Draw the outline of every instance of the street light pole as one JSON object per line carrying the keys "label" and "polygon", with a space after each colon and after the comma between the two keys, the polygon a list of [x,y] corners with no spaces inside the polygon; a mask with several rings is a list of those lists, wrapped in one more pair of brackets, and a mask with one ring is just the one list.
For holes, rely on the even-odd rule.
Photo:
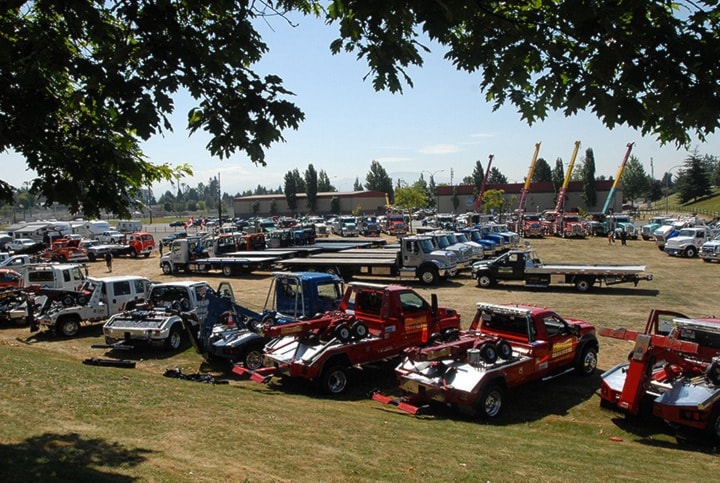
{"label": "street light pole", "polygon": [[434,193],[433,193],[435,200],[435,205],[436,213],[438,210],[438,205],[437,186],[435,185],[434,178],[435,174],[442,172],[444,172],[444,169],[440,169],[435,171],[431,173],[431,172],[426,170],[422,170],[421,173],[428,173],[430,176],[431,183],[433,184],[434,188]]}

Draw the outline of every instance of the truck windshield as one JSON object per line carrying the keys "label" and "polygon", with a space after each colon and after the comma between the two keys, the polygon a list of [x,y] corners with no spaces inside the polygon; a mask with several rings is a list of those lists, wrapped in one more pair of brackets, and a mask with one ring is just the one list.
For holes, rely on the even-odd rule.
{"label": "truck windshield", "polygon": [[419,241],[419,246],[423,253],[427,254],[430,253],[434,250],[434,247],[432,243],[429,239],[424,239]]}
{"label": "truck windshield", "polygon": [[439,247],[443,249],[447,248],[450,244],[448,240],[445,236],[436,236],[436,240],[438,244]]}

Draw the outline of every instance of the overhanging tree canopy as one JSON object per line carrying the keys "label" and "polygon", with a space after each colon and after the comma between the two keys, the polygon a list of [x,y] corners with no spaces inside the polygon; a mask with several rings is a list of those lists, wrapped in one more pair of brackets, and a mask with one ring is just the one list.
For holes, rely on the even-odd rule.
{"label": "overhanging tree canopy", "polygon": [[[256,164],[264,165],[266,148],[283,139],[282,131],[297,128],[305,115],[287,99],[291,94],[276,75],[258,76],[251,68],[268,50],[252,24],[259,18],[292,10],[318,15],[339,28],[339,38],[330,45],[332,52],[350,51],[368,63],[374,88],[398,92],[413,82],[407,74],[408,67],[423,64],[421,38],[429,38],[447,49],[445,57],[458,69],[479,73],[480,87],[496,108],[509,103],[517,107],[522,118],[530,123],[543,119],[554,109],[571,116],[581,110],[593,111],[607,127],[625,124],[664,141],[687,145],[693,133],[701,139],[717,129],[720,116],[720,8],[716,1],[658,1],[538,0],[534,2],[484,2],[461,0],[426,2],[346,0],[320,1],[145,0],[123,1],[75,0],[63,2],[5,0],[0,5],[0,150],[15,149],[39,175],[31,184],[34,192],[92,216],[104,208],[124,215],[138,188],[178,175],[169,164],[155,164],[145,159],[138,143],[171,128],[168,118],[174,109],[173,94],[186,89],[198,103],[188,114],[187,129],[209,133],[208,152],[223,158],[242,151]],[[12,192],[6,183],[0,183],[0,194],[8,201]]]}

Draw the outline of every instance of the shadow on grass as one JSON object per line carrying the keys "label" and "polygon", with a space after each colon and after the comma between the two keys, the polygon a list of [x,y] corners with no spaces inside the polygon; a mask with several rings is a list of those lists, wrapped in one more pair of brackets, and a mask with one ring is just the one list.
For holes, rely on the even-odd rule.
{"label": "shadow on grass", "polygon": [[[691,428],[672,428],[660,419],[652,415],[651,411],[644,409],[638,416],[617,414],[610,420],[620,429],[638,437],[635,442],[649,446],[661,448],[677,449],[708,454],[717,454],[720,449],[717,443],[702,431]],[[675,438],[675,442],[657,438],[660,436]]]}
{"label": "shadow on grass", "polygon": [[[431,403],[423,406],[417,416],[425,418],[442,420],[447,419],[471,421],[499,426],[523,424],[541,419],[549,415],[563,416],[568,414],[570,409],[592,398],[600,383],[600,372],[596,371],[595,375],[588,377],[582,377],[572,374],[564,375],[546,382],[540,381],[531,382],[516,388],[506,391],[501,414],[497,417],[492,419],[483,419],[477,416],[471,407],[451,407],[438,403]],[[385,408],[396,413],[410,415],[395,408],[391,405],[385,406],[379,404],[379,408]],[[393,397],[402,396],[397,388],[389,392],[380,391],[384,394]]]}
{"label": "shadow on grass", "polygon": [[75,433],[63,434],[45,433],[15,444],[0,444],[0,477],[0,481],[85,481],[128,482],[137,480],[136,478],[108,470],[112,468],[125,470],[143,463],[152,451],[139,448],[129,449],[117,443],[112,443],[102,439],[87,439]]}
{"label": "shadow on grass", "polygon": [[[636,296],[655,297],[659,295],[660,291],[656,289],[650,289],[644,288],[615,286],[615,285],[609,287],[605,286],[600,287],[594,286],[589,292],[585,293],[578,292],[572,285],[556,285],[546,288],[538,288],[521,285],[499,283],[487,288],[478,288],[478,290],[490,290],[521,293],[530,292],[536,293],[548,291],[554,293],[563,293],[570,294],[581,297],[585,295],[614,296]],[[639,283],[653,283],[651,282],[641,282]]]}
{"label": "shadow on grass", "polygon": [[53,328],[41,327],[37,332],[30,332],[29,327],[28,328],[29,337],[23,338],[18,338],[17,340],[26,344],[31,344],[39,342],[61,342],[73,339],[82,340],[88,338],[96,338],[102,336],[102,323],[91,323],[93,324],[82,323],[76,336],[66,337],[56,334]]}

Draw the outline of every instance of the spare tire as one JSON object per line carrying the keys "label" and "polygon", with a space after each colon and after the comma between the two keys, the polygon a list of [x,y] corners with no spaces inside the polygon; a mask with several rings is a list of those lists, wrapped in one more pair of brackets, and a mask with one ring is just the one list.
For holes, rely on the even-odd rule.
{"label": "spare tire", "polygon": [[498,357],[498,353],[496,349],[495,344],[491,342],[486,342],[480,346],[479,351],[480,349],[480,356],[483,361],[489,364],[492,364],[496,362]]}

